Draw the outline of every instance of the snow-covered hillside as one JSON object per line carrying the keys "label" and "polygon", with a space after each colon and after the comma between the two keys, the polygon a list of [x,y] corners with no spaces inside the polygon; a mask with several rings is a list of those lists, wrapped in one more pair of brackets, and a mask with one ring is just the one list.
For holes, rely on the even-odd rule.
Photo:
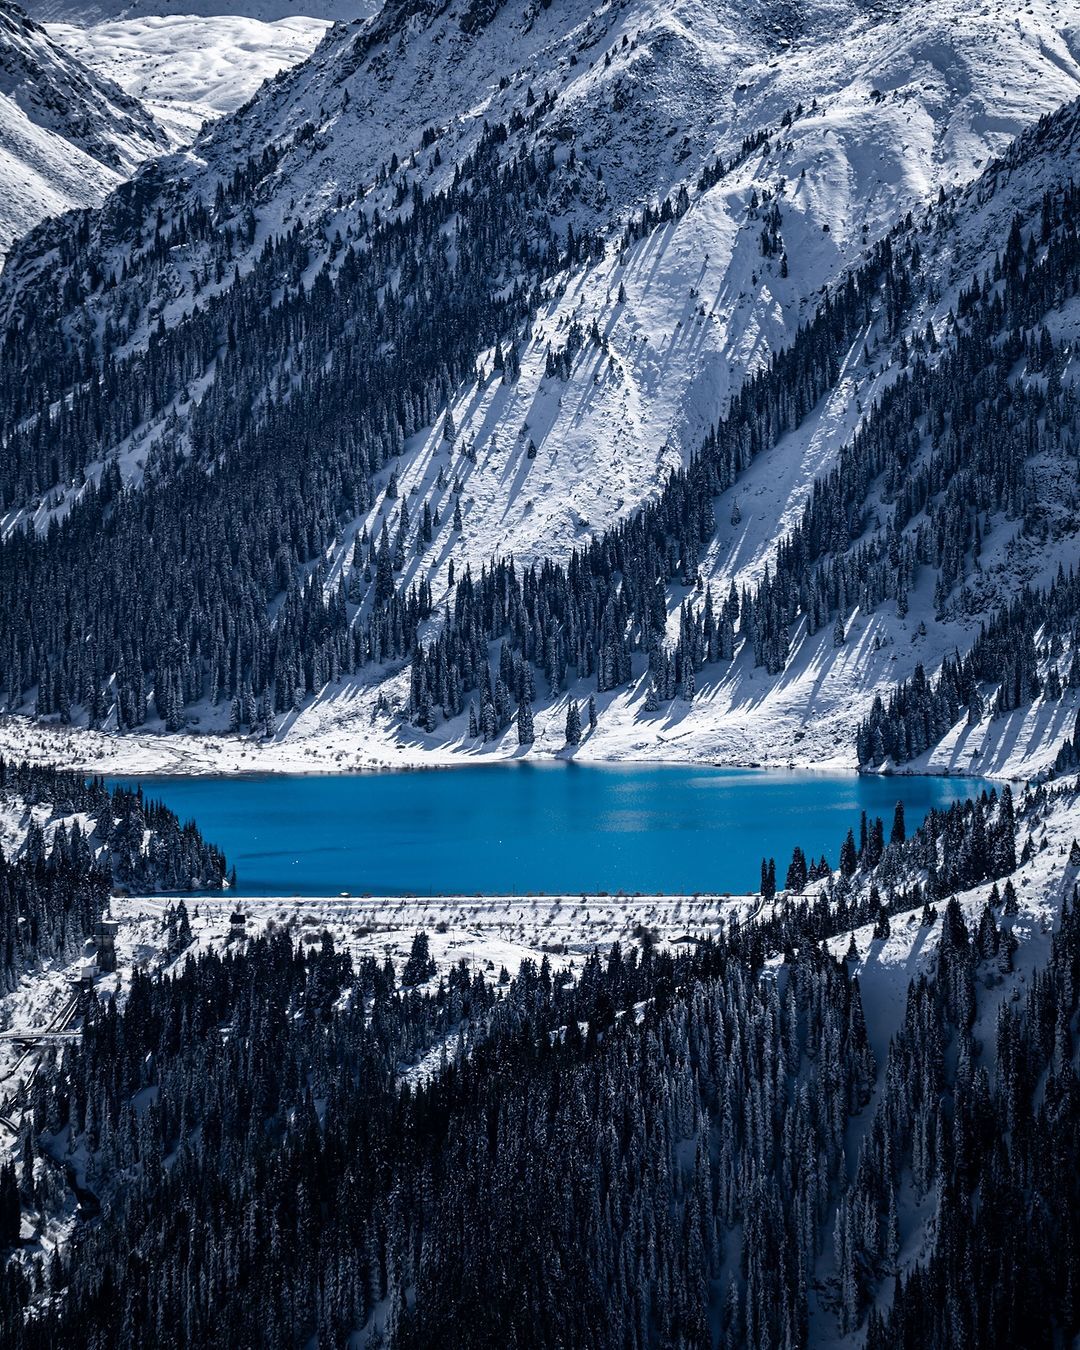
{"label": "snow-covered hillside", "polygon": [[[162,168],[181,190],[170,201],[212,200],[217,181],[269,144],[283,151],[260,197],[255,247],[286,223],[340,231],[415,182],[429,193],[447,182],[488,121],[509,125],[506,160],[524,146],[572,150],[556,218],[564,225],[605,228],[695,179],[704,166],[739,153],[746,137],[771,136],[704,198],[708,204],[659,240],[663,255],[643,261],[637,286],[628,285],[629,313],[641,347],[630,372],[640,401],[656,392],[660,372],[680,373],[688,354],[667,352],[693,286],[712,318],[689,383],[710,385],[709,406],[723,405],[725,364],[740,369],[767,342],[792,333],[802,302],[902,214],[945,185],[969,180],[1025,126],[1080,91],[1080,21],[1067,9],[1039,3],[1020,21],[1007,5],[989,5],[973,17],[964,6],[915,5],[894,13],[836,0],[793,28],[788,7],[757,3],[735,10],[695,0],[527,8],[474,4],[464,14],[427,0],[414,6],[391,3],[371,21],[338,26],[310,59],[274,82],[251,105],[208,131],[190,151]],[[745,219],[751,190],[779,186],[791,286],[758,276],[760,223]],[[637,440],[688,439],[707,411],[672,393],[640,427]],[[603,276],[583,295],[572,285],[573,305],[604,320],[608,289]],[[403,167],[385,186],[372,187],[393,155]]]}
{"label": "snow-covered hillside", "polygon": [[87,25],[116,20],[135,21],[153,18],[170,18],[178,15],[202,18],[234,17],[250,19],[263,23],[274,23],[283,19],[313,18],[327,22],[346,22],[365,17],[376,7],[377,0],[182,0],[181,4],[168,0],[30,0],[27,9],[42,22]]}
{"label": "snow-covered hillside", "polygon": [[0,258],[14,238],[36,225],[44,216],[57,214],[73,207],[96,205],[144,159],[169,147],[165,133],[143,106],[112,81],[95,75],[10,0],[0,6]]}
{"label": "snow-covered hillside", "polygon": [[197,134],[203,123],[238,108],[267,79],[308,56],[328,28],[330,21],[301,14],[269,21],[232,13],[192,14],[142,14],[88,24],[57,22],[46,25],[51,36],[90,67],[138,98],[171,133],[176,144],[186,143]]}
{"label": "snow-covered hillside", "polygon": [[[332,28],[310,59],[275,80],[87,222],[95,269],[116,283],[58,304],[60,230],[42,229],[12,259],[0,292],[6,322],[31,311],[53,315],[62,330],[92,340],[123,327],[119,353],[142,350],[154,326],[173,327],[229,289],[285,231],[298,231],[309,252],[304,284],[337,273],[337,236],[353,240],[420,190],[428,197],[448,187],[487,126],[503,125],[505,164],[526,150],[553,165],[546,210],[556,235],[601,230],[605,252],[554,277],[520,354],[520,379],[491,380],[492,348],[479,352],[480,375],[453,393],[454,450],[443,439],[444,420],[406,443],[392,475],[407,502],[441,504],[443,529],[406,561],[402,581],[429,581],[436,606],[448,597],[448,563],[476,568],[493,555],[560,560],[657,493],[669,470],[688,461],[745,376],[792,339],[823,291],[912,210],[931,281],[909,316],[912,331],[943,320],[975,270],[991,265],[1015,211],[1032,218],[1046,186],[1072,177],[1071,145],[1030,147],[1013,171],[989,169],[1017,133],[1080,91],[1078,18],[1071,8],[1037,2],[1020,15],[1004,4],[868,8],[838,0],[796,23],[789,6],[718,7],[700,0],[531,7],[392,3],[370,21]],[[970,643],[985,608],[958,610],[925,629],[935,605],[929,578],[906,616],[848,613],[843,645],[827,630],[799,635],[780,679],[753,668],[747,656],[699,681],[696,699],[647,714],[644,660],[627,688],[600,695],[600,723],[577,753],[602,757],[693,757],[738,762],[853,762],[852,727],[876,692]],[[719,594],[759,581],[774,549],[874,399],[897,376],[881,324],[857,335],[833,389],[801,426],[756,460],[717,504],[718,530],[700,569]],[[127,744],[143,764],[193,752],[201,763],[230,763],[252,754],[268,765],[390,763],[517,749],[513,732],[476,750],[462,716],[426,735],[382,711],[406,701],[407,675],[374,674],[327,690],[280,725],[274,742],[259,748],[173,737],[159,750]],[[1068,706],[1033,710],[1028,732],[994,724],[947,767],[1021,773],[1042,764],[1068,718]],[[246,214],[228,215],[230,265],[222,270],[215,240],[194,239],[162,255],[137,248],[165,223],[214,206],[222,187],[244,176],[272,146]],[[1066,552],[1038,553],[1003,521],[983,553],[986,607],[1022,580],[1045,582]],[[213,364],[193,376],[184,397],[149,411],[133,436],[114,446],[123,477],[137,486],[154,447],[183,430],[188,395],[203,396],[216,374]],[[398,519],[387,468],[370,511],[350,521],[327,555],[327,588],[338,586],[357,537]],[[535,753],[565,753],[566,696],[538,710]],[[668,199],[675,209],[620,247],[619,233],[645,207]],[[82,488],[75,484],[37,500],[37,524],[63,516]],[[192,708],[189,728],[224,729],[227,709]],[[450,478],[460,484],[461,534],[450,532]],[[672,639],[686,590],[669,591]],[[554,376],[548,363],[570,345],[572,359]],[[602,347],[578,342],[595,331]]]}

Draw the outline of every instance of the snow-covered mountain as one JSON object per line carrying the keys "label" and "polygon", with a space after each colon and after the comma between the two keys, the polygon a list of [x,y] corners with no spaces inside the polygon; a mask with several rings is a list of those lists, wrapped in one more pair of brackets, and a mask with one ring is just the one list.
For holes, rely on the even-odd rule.
{"label": "snow-covered mountain", "polygon": [[0,4],[0,256],[14,237],[33,227],[44,216],[98,203],[143,160],[168,148],[169,142],[162,128],[138,101],[109,80],[92,73],[10,0]]}
{"label": "snow-covered mountain", "polygon": [[28,8],[41,22],[89,25],[114,20],[131,21],[182,16],[201,18],[237,17],[251,19],[261,23],[273,23],[283,19],[315,18],[327,22],[346,22],[365,17],[375,8],[374,0],[183,0],[179,5],[171,0],[30,0]]}
{"label": "snow-covered mountain", "polygon": [[[603,228],[694,180],[706,164],[741,153],[744,140],[771,131],[768,155],[754,150],[709,198],[710,220],[696,218],[686,240],[670,240],[655,275],[660,282],[690,266],[683,251],[708,262],[700,289],[731,272],[736,243],[758,245],[741,227],[753,186],[787,182],[785,242],[795,263],[794,298],[811,293],[907,210],[945,186],[968,180],[1026,125],[1080,91],[1080,19],[1047,3],[1019,20],[1008,5],[987,6],[975,17],[963,6],[908,6],[897,12],[837,0],[798,26],[789,7],[764,1],[736,8],[700,0],[664,5],[646,0],[627,6],[574,4],[530,8],[476,3],[465,9],[423,0],[415,4],[392,3],[366,23],[338,26],[313,55],[234,117],[208,130],[190,152],[162,169],[191,200],[212,199],[217,181],[269,144],[281,148],[273,174],[261,190],[256,214],[269,230],[286,221],[340,230],[391,197],[400,183],[438,190],[478,140],[485,121],[508,125],[506,160],[524,147],[575,150],[557,203],[559,223]],[[756,306],[755,331],[792,297],[779,291]],[[394,156],[404,167],[398,180],[372,195],[374,180]]]}
{"label": "snow-covered mountain", "polygon": [[[168,5],[92,24],[76,22],[77,8],[31,5],[29,14],[11,0],[3,0],[0,17],[0,260],[14,239],[46,217],[99,203],[143,161],[191,140],[202,124],[244,103],[265,80],[308,55],[337,13],[316,17],[288,6],[262,17],[253,8],[209,6],[203,15],[169,13]],[[347,8],[352,19],[368,11],[363,4]]]}
{"label": "snow-covered mountain", "polygon": [[[442,506],[442,531],[411,547],[400,581],[430,584],[435,605],[449,597],[447,563],[476,570],[492,555],[559,561],[658,494],[670,469],[688,463],[745,378],[795,337],[823,294],[912,212],[926,279],[898,322],[911,336],[932,318],[937,332],[976,271],[992,266],[1016,212],[1034,224],[1047,186],[1068,183],[1075,165],[1069,131],[1052,144],[1028,137],[1006,170],[997,161],[1017,134],[1080,92],[1078,17],[1050,3],[1013,7],[822,5],[800,20],[789,5],[705,3],[529,6],[394,0],[372,19],[332,28],[309,60],[278,77],[180,153],[157,163],[80,224],[86,243],[67,251],[63,224],[43,226],[13,256],[0,287],[0,313],[9,327],[44,314],[91,359],[132,356],[230,306],[246,287],[269,307],[307,287],[341,288],[343,249],[358,249],[379,221],[408,221],[411,204],[461,190],[483,152],[508,172],[525,161],[542,166],[542,188],[526,191],[512,229],[535,255],[492,278],[492,298],[515,280],[541,294],[517,351],[521,372],[513,381],[490,380],[496,332],[479,326],[474,371],[449,393],[456,445],[449,460],[443,417],[409,416],[392,464],[377,463],[371,496],[323,542],[328,588],[348,577],[357,539],[398,523],[397,495]],[[1040,558],[1004,524],[986,542],[981,571],[1001,576],[979,603],[936,618],[933,594],[916,594],[907,616],[847,614],[848,641],[834,647],[829,632],[799,637],[781,678],[767,677],[745,654],[687,705],[644,719],[647,681],[640,669],[605,704],[589,753],[849,761],[852,726],[877,691],[969,643],[988,607],[1020,579],[1045,580],[1061,551]],[[752,462],[721,498],[700,572],[720,593],[758,583],[776,547],[872,402],[897,379],[896,324],[878,317],[854,338],[831,389],[797,428]],[[462,717],[427,735],[374,715],[381,703],[406,698],[404,676],[385,686],[367,676],[290,717],[290,744],[317,755],[348,726],[349,756],[360,762],[450,754],[470,743]],[[185,361],[184,390],[141,400],[137,422],[111,441],[99,435],[78,462],[94,483],[114,455],[123,478],[137,486],[164,455],[195,450],[186,428],[225,367],[205,354]],[[27,495],[9,497],[9,523],[33,506],[38,524],[63,517],[83,491],[81,474],[50,483],[37,474]],[[255,408],[312,369],[311,338],[276,370],[252,370],[245,394]],[[537,750],[562,751],[565,697],[537,713]],[[1016,734],[978,767],[1015,765]],[[682,591],[670,589],[670,640],[677,640]],[[331,379],[342,358],[332,343],[317,356]],[[273,249],[287,244],[304,256],[274,270]],[[464,528],[450,532],[452,477]],[[228,714],[199,708],[210,727]],[[1044,746],[1038,724],[1023,743]]]}
{"label": "snow-covered mountain", "polygon": [[190,142],[204,124],[245,103],[263,82],[309,55],[328,27],[330,21],[301,15],[266,22],[242,14],[151,14],[104,20],[89,24],[61,22],[47,23],[49,34],[88,65],[138,98],[173,135],[175,144]]}

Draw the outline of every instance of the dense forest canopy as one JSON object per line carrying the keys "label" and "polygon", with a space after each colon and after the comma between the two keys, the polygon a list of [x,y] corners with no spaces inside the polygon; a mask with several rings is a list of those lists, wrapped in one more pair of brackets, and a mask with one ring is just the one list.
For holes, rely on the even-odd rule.
{"label": "dense forest canopy", "polygon": [[[790,345],[746,381],[685,468],[671,475],[656,500],[564,560],[497,559],[451,578],[447,604],[436,603],[431,578],[400,582],[407,558],[462,533],[461,474],[450,397],[468,381],[515,380],[540,297],[609,246],[626,248],[691,208],[686,188],[625,227],[621,242],[553,233],[544,207],[558,175],[553,154],[503,157],[506,127],[490,125],[447,189],[425,196],[418,184],[387,218],[362,214],[347,240],[313,238],[299,227],[271,236],[247,271],[233,264],[252,205],[281,152],[272,147],[221,188],[211,208],[164,213],[130,258],[131,275],[152,279],[175,250],[196,242],[214,253],[220,275],[192,310],[129,351],[118,333],[15,322],[0,353],[8,504],[75,480],[144,421],[169,414],[134,486],[125,486],[117,460],[108,458],[45,533],[15,529],[0,545],[0,679],[10,707],[127,730],[154,719],[175,732],[199,703],[228,707],[230,728],[272,734],[282,717],[343,676],[411,663],[408,716],[428,733],[470,707],[469,732],[486,741],[516,722],[521,743],[532,740],[532,705],[583,679],[606,691],[628,683],[635,652],[648,657],[650,709],[677,695],[692,700],[699,680],[743,655],[772,677],[785,670],[794,634],[831,626],[840,645],[847,614],[889,605],[906,615],[911,591],[929,570],[938,614],[975,605],[966,588],[990,533],[1018,519],[1031,541],[1053,541],[1069,526],[1034,487],[1036,467],[1047,459],[1075,479],[1079,438],[1067,343],[1052,338],[1045,320],[1076,295],[1078,192],[1071,184],[1047,191],[1033,218],[1017,215],[993,266],[972,276],[940,331],[909,328],[930,287],[924,256],[953,218],[947,198],[921,226],[905,219],[825,295]],[[698,586],[701,559],[716,531],[715,498],[813,412],[867,326],[874,326],[898,372],[812,493],[760,581],[724,592]],[[857,740],[862,762],[903,761],[927,748],[959,706],[978,716],[986,683],[1003,711],[1036,697],[1052,643],[1076,645],[1076,579],[1063,573],[1052,596],[1031,592],[1022,618],[997,621],[956,678],[946,669],[931,712],[875,708]],[[451,459],[427,500],[397,500],[392,462],[414,431],[439,423]],[[378,536],[359,535],[340,575],[328,581],[326,554],[373,501],[375,475],[390,470],[389,514]],[[94,294],[135,284],[97,273],[88,221],[57,242],[66,270],[85,268]],[[550,381],[606,340],[595,325],[571,327],[565,348],[548,352]],[[162,188],[150,173],[123,191],[111,209],[116,230]],[[1068,107],[1023,139],[1029,154],[1063,134],[1076,110]],[[1076,660],[1047,678],[1050,695],[1080,678]],[[667,615],[674,588],[688,588],[673,641]],[[1054,616],[1044,649],[1031,640],[1045,610]],[[702,193],[732,168],[720,162],[697,185]],[[767,211],[765,250],[779,222]]]}
{"label": "dense forest canopy", "polygon": [[[338,952],[331,936],[299,948],[284,928],[131,977],[126,998],[86,1001],[81,1042],[44,1063],[33,1086],[14,1164],[0,1168],[0,1242],[9,1248],[0,1293],[5,1345],[131,1347],[175,1338],[201,1345],[372,1345],[795,1346],[813,1344],[812,1319],[827,1316],[839,1332],[860,1327],[872,1346],[1049,1344],[1078,1330],[1068,1291],[1075,1274],[1076,1013],[1080,900],[1068,893],[1046,970],[999,1018],[996,1044],[978,1044],[972,1033],[984,1002],[1014,969],[1018,838],[1027,861],[1042,819],[1077,798],[1080,783],[1035,790],[1016,805],[1007,789],[935,813],[909,838],[902,819],[863,822],[842,841],[839,869],[752,921],[686,947],[656,948],[648,937],[589,957],[577,974],[530,960],[498,983],[460,963],[435,982],[423,933],[404,967]],[[870,923],[881,940],[898,914],[910,913],[938,940],[934,964],[911,985],[901,1030],[881,1066],[870,1049],[859,981],[827,943]],[[45,1262],[19,1246],[19,1219],[63,1204],[63,1161],[77,1156],[81,1207],[71,1243]],[[928,1250],[883,1302],[913,1217],[909,1197],[940,1206]],[[403,1082],[400,1068],[438,1051],[431,1074]],[[989,885],[982,908],[962,910],[954,894]],[[1005,1209],[979,1202],[983,1187],[999,1188]],[[969,1273],[989,1267],[998,1272],[991,1288]]]}

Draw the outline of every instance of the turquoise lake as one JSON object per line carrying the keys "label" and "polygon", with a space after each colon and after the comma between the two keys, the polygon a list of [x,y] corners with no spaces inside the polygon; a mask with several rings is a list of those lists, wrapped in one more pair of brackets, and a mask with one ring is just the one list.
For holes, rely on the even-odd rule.
{"label": "turquoise lake", "polygon": [[929,811],[987,788],[982,780],[932,777],[868,777],[673,766],[522,765],[518,764],[340,776],[211,777],[140,779],[148,794],[162,799],[185,820],[192,818],[237,868],[239,895],[354,895],[504,894],[613,891],[686,893],[757,890],[762,856],[775,856],[781,886],[794,844],[835,866],[846,829],[858,831],[860,811],[882,816],[888,833],[896,800],[903,799],[909,833]]}

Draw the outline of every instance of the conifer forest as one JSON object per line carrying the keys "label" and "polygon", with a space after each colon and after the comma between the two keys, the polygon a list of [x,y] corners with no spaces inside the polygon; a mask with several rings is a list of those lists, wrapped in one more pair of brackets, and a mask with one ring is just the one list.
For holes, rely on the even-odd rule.
{"label": "conifer forest", "polygon": [[1075,0],[909,0],[190,0],[0,0],[0,1347],[48,1350],[1065,1350],[1080,1343],[1080,13]]}

